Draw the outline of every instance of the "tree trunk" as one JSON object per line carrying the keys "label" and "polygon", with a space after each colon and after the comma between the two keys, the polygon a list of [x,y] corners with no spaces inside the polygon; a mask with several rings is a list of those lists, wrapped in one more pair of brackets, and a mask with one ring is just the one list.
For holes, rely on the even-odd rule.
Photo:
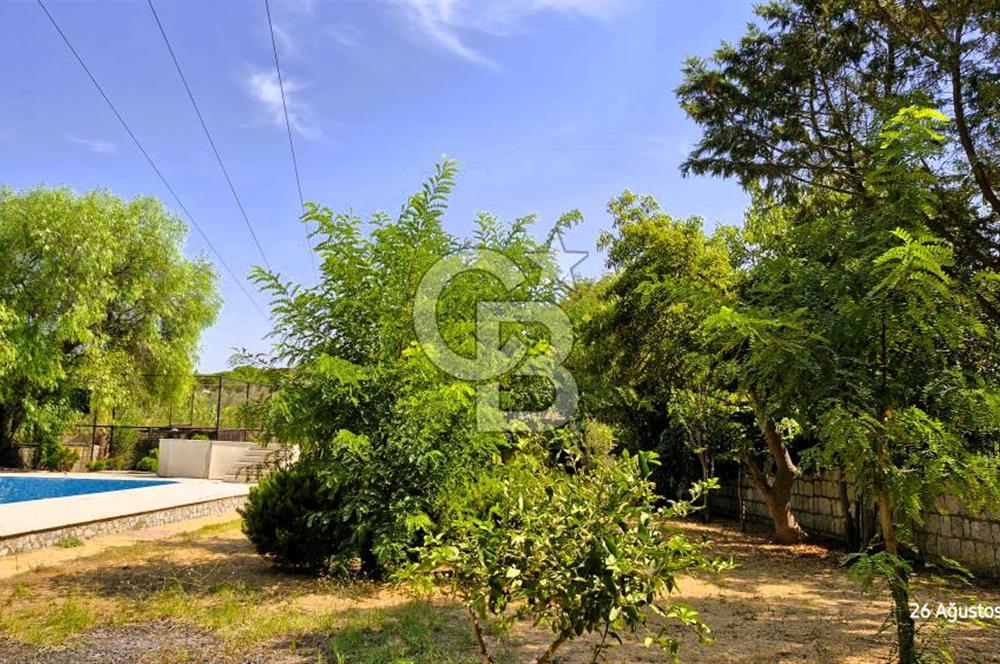
{"label": "tree trunk", "polygon": [[[892,558],[893,574],[889,581],[889,587],[893,601],[893,616],[897,631],[898,657],[898,664],[918,664],[915,643],[915,624],[910,612],[907,572],[900,563],[899,554],[899,543],[895,531],[894,516],[886,479],[887,455],[885,442],[880,432],[876,445],[875,456],[876,466],[874,487],[876,492],[878,517],[885,550]],[[885,420],[885,409],[880,406],[879,413],[881,422]]]}
{"label": "tree trunk", "polygon": [[[697,456],[701,466],[702,474],[702,480],[707,483],[714,474],[711,460],[707,452],[699,451]],[[710,520],[709,492],[705,491],[702,496],[702,509],[701,511],[703,522],[707,524]]]}
{"label": "tree trunk", "polygon": [[543,654],[537,658],[535,664],[550,664],[553,662],[553,658],[556,652],[566,640],[566,635],[560,635],[556,640],[551,643]]}
{"label": "tree trunk", "polygon": [[799,471],[792,461],[787,446],[778,431],[773,419],[767,415],[755,390],[749,390],[749,396],[770,455],[776,467],[774,478],[770,483],[764,473],[748,453],[742,456],[750,471],[751,482],[763,498],[774,526],[776,542],[788,544],[801,542],[807,536],[797,522],[790,504],[792,487]]}
{"label": "tree trunk", "polygon": [[[910,610],[908,582],[906,570],[900,564],[894,564],[894,576],[890,581],[890,589],[894,604],[893,613],[897,631],[898,659],[899,664],[918,664],[915,641],[915,625]],[[878,497],[879,516],[886,551],[898,561],[899,547],[895,534],[890,499],[886,489],[880,487]]]}
{"label": "tree trunk", "polygon": [[495,664],[495,661],[486,643],[484,634],[477,615],[472,608],[467,608],[470,620],[470,624],[475,638],[480,651],[481,658],[484,664]]}

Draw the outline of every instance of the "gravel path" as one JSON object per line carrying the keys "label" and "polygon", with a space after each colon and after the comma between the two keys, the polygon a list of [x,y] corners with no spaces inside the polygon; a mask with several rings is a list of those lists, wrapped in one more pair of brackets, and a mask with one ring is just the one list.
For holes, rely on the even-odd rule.
{"label": "gravel path", "polygon": [[174,621],[162,620],[149,623],[93,629],[62,646],[49,648],[34,648],[0,637],[0,662],[7,664],[170,664],[182,662],[196,662],[200,664],[302,664],[316,662],[317,647],[299,642],[294,652],[288,642],[276,642],[247,653],[234,651],[212,632]]}

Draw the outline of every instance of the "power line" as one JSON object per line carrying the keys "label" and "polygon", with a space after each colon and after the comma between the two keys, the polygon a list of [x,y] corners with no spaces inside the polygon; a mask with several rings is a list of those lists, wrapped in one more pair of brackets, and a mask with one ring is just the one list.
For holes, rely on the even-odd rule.
{"label": "power line", "polygon": [[266,267],[270,272],[271,268],[265,252],[249,219],[246,211],[228,172],[184,74],[160,19],[151,0],[146,0],[175,67],[219,165],[240,212]]}
{"label": "power line", "polygon": [[223,267],[258,312],[267,318],[267,315],[245,287],[242,281],[229,266],[189,211],[154,161],[133,132],[68,38],[42,0],[37,0],[38,4],[44,12],[69,49],[135,145],[145,158],[185,215]]}
{"label": "power line", "polygon": [[[282,102],[287,134],[301,209],[305,212],[304,199],[292,132],[281,71],[279,61],[273,24],[270,9],[269,0],[264,0],[271,39],[274,60]],[[306,239],[313,271],[316,276],[316,266],[311,241],[309,237],[308,228],[306,228]]]}

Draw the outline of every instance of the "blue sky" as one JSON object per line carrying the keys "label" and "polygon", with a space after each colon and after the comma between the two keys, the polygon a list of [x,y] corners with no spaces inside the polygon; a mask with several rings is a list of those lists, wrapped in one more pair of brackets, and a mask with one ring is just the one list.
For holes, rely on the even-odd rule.
{"label": "blue sky", "polygon": [[[751,16],[751,5],[737,2],[623,2],[523,0],[515,3],[459,2],[274,2],[272,7],[305,198],[342,210],[395,212],[444,154],[462,161],[463,169],[447,218],[448,230],[464,235],[476,210],[486,210],[507,218],[538,212],[540,234],[564,211],[579,207],[586,222],[566,235],[567,248],[594,250],[597,234],[609,226],[606,201],[625,188],[655,195],[671,215],[700,215],[710,223],[739,223],[747,199],[733,181],[681,177],[677,167],[699,131],[679,110],[673,94],[685,56],[710,54],[722,39],[737,40]],[[305,282],[312,278],[274,70],[264,4],[260,2],[158,2],[158,13],[273,268]],[[104,188],[124,197],[151,193],[176,206],[101,99],[36,3],[0,4],[0,57],[6,63],[4,100],[0,104],[0,183],[19,189],[45,183],[77,189]],[[200,128],[145,2],[49,3],[51,12],[227,263],[241,276],[261,260]],[[202,370],[224,369],[234,346],[266,351],[269,325],[227,275],[220,282],[225,303],[216,325],[203,336]],[[579,267],[583,273],[600,273],[601,259],[593,255]],[[208,250],[193,231],[187,249],[193,255]]]}

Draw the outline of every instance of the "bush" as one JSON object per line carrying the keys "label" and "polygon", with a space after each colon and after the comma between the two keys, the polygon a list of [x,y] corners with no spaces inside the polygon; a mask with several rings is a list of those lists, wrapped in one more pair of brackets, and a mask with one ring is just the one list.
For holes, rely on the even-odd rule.
{"label": "bush", "polygon": [[130,469],[136,466],[142,458],[144,445],[140,445],[140,432],[133,429],[117,428],[114,432],[113,440],[110,445],[111,456],[107,461],[107,469]]}
{"label": "bush", "polygon": [[339,492],[320,477],[321,469],[317,463],[300,462],[284,469],[277,470],[251,489],[246,507],[240,511],[243,518],[243,531],[253,543],[258,553],[268,558],[281,568],[316,573],[327,572],[335,560],[339,562],[351,555],[351,527],[343,520]]}
{"label": "bush", "polygon": [[79,453],[67,447],[54,437],[44,437],[36,451],[36,465],[40,468],[53,471],[69,472],[80,457]]}
{"label": "bush", "polygon": [[109,467],[109,459],[96,459],[87,463],[86,466],[87,471],[91,472],[95,472],[107,470]]}
{"label": "bush", "polygon": [[[660,507],[648,467],[657,460],[652,452],[615,459],[607,457],[587,467],[579,461],[565,467],[552,467],[528,454],[483,474],[464,495],[459,496],[443,530],[430,537],[420,552],[420,561],[397,576],[401,579],[432,584],[459,598],[467,608],[484,661],[491,661],[481,624],[488,617],[508,622],[524,615],[552,632],[552,642],[536,662],[551,662],[559,646],[585,633],[603,634],[594,661],[622,634],[641,632],[647,645],[656,645],[676,656],[678,645],[671,622],[693,629],[706,641],[710,631],[691,607],[667,597],[676,589],[676,576],[698,570],[723,570],[730,564],[706,558],[700,544],[691,543],[665,520],[685,515],[693,508],[686,502]],[[705,482],[692,488],[695,496],[714,485]],[[662,620],[646,622],[651,613]]]}
{"label": "bush", "polygon": [[148,472],[157,472],[158,468],[158,449],[152,449],[149,454],[138,461],[135,468],[139,471]]}

